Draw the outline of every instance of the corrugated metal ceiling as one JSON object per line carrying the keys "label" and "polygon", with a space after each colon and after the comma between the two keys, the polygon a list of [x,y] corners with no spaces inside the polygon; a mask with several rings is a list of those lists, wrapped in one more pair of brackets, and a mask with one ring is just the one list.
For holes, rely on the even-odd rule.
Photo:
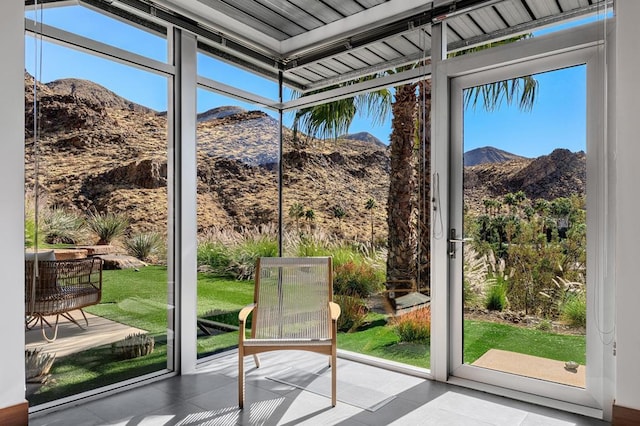
{"label": "corrugated metal ceiling", "polygon": [[[155,26],[160,18],[195,32],[199,37],[200,47],[209,53],[274,79],[282,70],[285,84],[304,91],[318,89],[361,76],[410,64],[431,54],[431,23],[445,19],[448,26],[447,33],[448,49],[452,51],[531,31],[541,27],[595,13],[601,13],[605,5],[610,8],[612,0],[287,0],[77,0],[111,12],[117,11],[122,18],[121,8],[139,16],[148,16]],[[60,0],[39,0],[53,2]]]}

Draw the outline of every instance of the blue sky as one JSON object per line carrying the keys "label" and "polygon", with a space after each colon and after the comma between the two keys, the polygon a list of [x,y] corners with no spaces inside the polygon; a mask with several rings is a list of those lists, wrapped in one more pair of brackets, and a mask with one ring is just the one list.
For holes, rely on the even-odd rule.
{"label": "blue sky", "polygon": [[[517,107],[504,106],[497,111],[489,113],[481,110],[466,110],[464,116],[465,150],[486,146],[493,146],[520,155],[531,157],[547,154],[559,146],[576,151],[585,150],[586,86],[584,66],[535,76],[540,85],[537,100],[532,112],[520,112]],[[43,82],[72,77],[91,80],[106,87],[124,97],[157,110],[167,110],[167,87],[166,78],[50,43],[42,43],[42,65],[40,78]],[[167,45],[164,39],[79,6],[45,9],[41,18],[45,23],[164,62],[167,58]],[[273,99],[277,98],[277,84],[203,55],[198,56],[198,73],[204,76]],[[365,117],[356,117],[350,128],[351,133],[368,131],[387,144],[391,131],[391,118],[376,127]],[[198,94],[198,112],[222,105],[238,105],[248,109],[256,109],[257,107],[199,89]],[[34,75],[35,47],[34,39],[28,36],[26,44],[26,70]],[[290,113],[284,120],[290,122]],[[35,15],[31,13],[27,16],[33,19]]]}

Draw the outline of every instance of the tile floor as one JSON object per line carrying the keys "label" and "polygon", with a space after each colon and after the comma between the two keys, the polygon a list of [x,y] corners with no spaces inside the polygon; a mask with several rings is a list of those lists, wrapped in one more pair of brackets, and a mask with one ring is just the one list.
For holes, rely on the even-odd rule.
{"label": "tile floor", "polygon": [[[175,377],[52,413],[31,415],[30,424],[34,426],[57,425],[63,426],[90,425],[333,425],[357,426],[368,425],[497,425],[547,426],[600,425],[607,423],[592,419],[454,386],[422,379],[342,359],[338,359],[338,405],[332,409],[328,397],[269,379],[292,367],[326,376],[328,372],[326,357],[304,352],[277,352],[261,355],[261,369],[254,368],[252,357],[246,357],[246,395],[245,410],[237,409],[237,358],[235,353],[219,358],[200,367],[196,374]],[[375,402],[375,396],[391,397],[390,401],[373,411],[364,408]],[[362,394],[355,398],[345,392],[340,392],[340,383],[352,385]],[[367,396],[367,389],[376,391]]]}

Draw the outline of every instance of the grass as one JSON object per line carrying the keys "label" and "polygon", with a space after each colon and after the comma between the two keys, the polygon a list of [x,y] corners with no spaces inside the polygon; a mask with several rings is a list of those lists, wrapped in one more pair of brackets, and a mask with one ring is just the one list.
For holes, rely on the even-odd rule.
{"label": "grass", "polygon": [[464,324],[464,362],[472,363],[487,351],[492,348],[521,353],[555,360],[564,361],[572,360],[584,365],[586,361],[586,336],[555,334],[535,329],[519,327],[505,324],[473,320],[466,320]]}
{"label": "grass", "polygon": [[[149,331],[156,339],[156,349],[150,356],[128,360],[121,360],[111,353],[110,346],[91,349],[56,360],[52,369],[55,381],[29,397],[30,405],[38,404],[167,368],[166,338],[167,328],[167,268],[159,266],[148,266],[139,270],[104,271],[102,304],[88,308],[87,312]],[[563,361],[571,360],[585,364],[586,340],[584,336],[560,335],[538,330],[484,321],[466,320],[464,333],[464,361],[470,364],[491,348],[506,350]],[[353,333],[338,333],[338,348],[424,368],[430,368],[430,343],[401,343],[397,334],[387,325],[384,315],[369,313],[363,326]],[[198,316],[206,315],[216,321],[237,324],[237,314],[241,308],[253,300],[253,283],[217,277],[209,274],[198,274],[198,293],[197,310]],[[225,332],[217,330],[213,336],[200,335],[197,342],[199,356],[222,351],[237,345],[237,331]]]}
{"label": "grass", "polygon": [[386,322],[382,315],[368,318],[371,322],[359,331],[354,333],[340,333],[338,336],[338,348],[347,350],[425,368],[429,368],[430,364],[430,347],[428,343],[411,343],[399,342],[399,337],[390,327],[386,326]]}
{"label": "grass", "polygon": [[103,291],[101,303],[84,309],[90,313],[107,318],[111,320],[145,330],[154,335],[165,335],[167,331],[168,280],[166,267],[156,266],[148,266],[137,271],[133,269],[103,271]]}

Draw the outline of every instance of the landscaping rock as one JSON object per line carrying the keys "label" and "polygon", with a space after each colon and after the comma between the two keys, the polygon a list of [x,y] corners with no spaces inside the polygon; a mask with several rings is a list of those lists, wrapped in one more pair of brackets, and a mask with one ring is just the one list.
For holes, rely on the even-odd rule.
{"label": "landscaping rock", "polygon": [[147,266],[147,264],[136,258],[132,256],[127,255],[115,254],[109,254],[97,256],[104,260],[103,269],[106,270],[111,270],[132,269]]}
{"label": "landscaping rock", "polygon": [[101,255],[114,254],[117,250],[117,248],[111,245],[105,244],[107,245],[97,245],[79,246],[75,248],[82,249],[86,250],[88,256],[97,256]]}

